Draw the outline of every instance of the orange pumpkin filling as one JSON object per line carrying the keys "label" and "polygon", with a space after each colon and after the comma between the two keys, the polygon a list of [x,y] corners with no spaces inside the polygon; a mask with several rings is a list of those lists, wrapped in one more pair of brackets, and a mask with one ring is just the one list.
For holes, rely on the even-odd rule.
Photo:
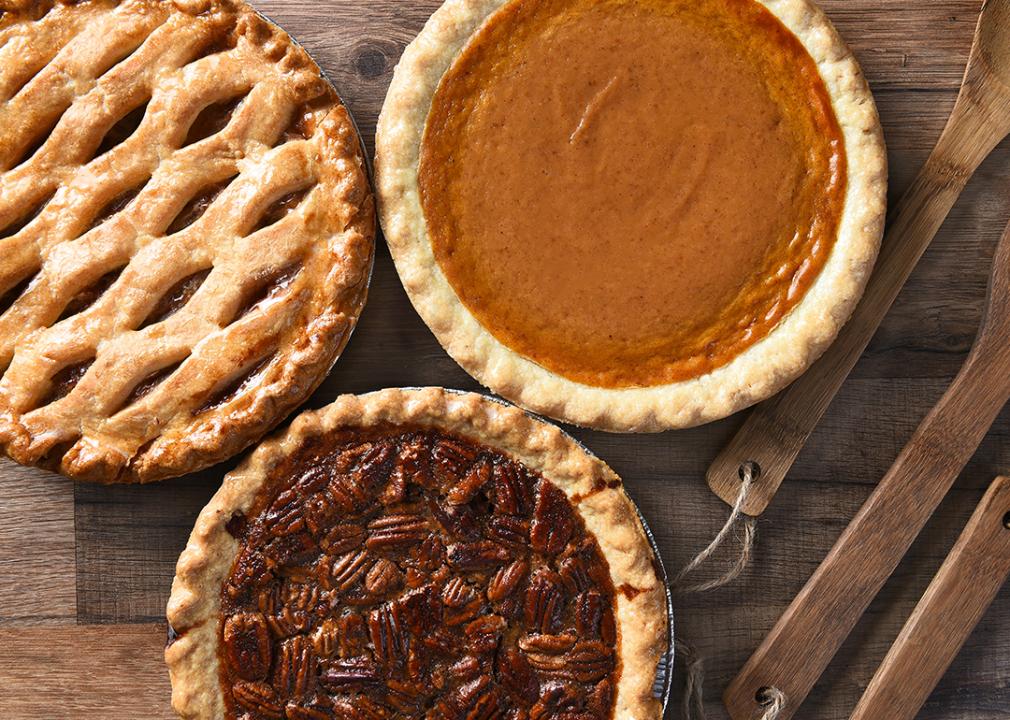
{"label": "orange pumpkin filling", "polygon": [[486,329],[508,347],[555,373],[585,384],[606,387],[653,386],[697,377],[726,364],[769,333],[807,293],[833,249],[844,204],[847,172],[843,136],[815,63],[798,39],[755,0],[511,0],[480,28],[442,79],[428,116],[419,165],[421,201],[437,261],[460,299]]}

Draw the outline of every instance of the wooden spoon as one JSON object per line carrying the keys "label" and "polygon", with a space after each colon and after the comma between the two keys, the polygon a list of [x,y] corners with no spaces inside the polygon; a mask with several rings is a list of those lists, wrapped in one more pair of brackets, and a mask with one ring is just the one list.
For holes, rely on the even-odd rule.
{"label": "wooden spoon", "polygon": [[997,415],[1010,398],[1010,226],[996,248],[983,321],[970,354],[957,377],[924,421],[825,559],[724,694],[724,701],[734,720],[750,720],[771,687],[785,694],[786,706],[776,720],[787,720],[795,712],[876,594],[882,587],[979,445]]}
{"label": "wooden spoon", "polygon": [[1010,574],[1010,480],[1001,477],[994,481],[963,532],[892,646],[863,695],[850,720],[913,720],[974,629]]}
{"label": "wooden spoon", "polygon": [[987,0],[982,7],[964,80],[955,106],[935,149],[896,208],[892,223],[886,234],[877,266],[859,306],[832,346],[797,382],[780,394],[756,407],[733,439],[708,469],[707,480],[713,491],[732,506],[740,490],[740,470],[745,463],[755,463],[759,472],[742,511],[753,516],[761,514],[770,502],[794,460],[893,303],[909,275],[979,165],[1010,131],[1010,0]]}

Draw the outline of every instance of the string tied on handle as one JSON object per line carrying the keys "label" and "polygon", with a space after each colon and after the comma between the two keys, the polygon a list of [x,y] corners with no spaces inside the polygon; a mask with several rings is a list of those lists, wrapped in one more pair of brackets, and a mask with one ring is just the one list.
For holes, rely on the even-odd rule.
{"label": "string tied on handle", "polygon": [[[734,581],[750,563],[756,537],[756,519],[745,515],[742,510],[760,473],[757,463],[747,462],[740,466],[741,486],[728,519],[711,543],[680,571],[671,582],[672,591],[679,596],[705,593],[720,588]],[[686,682],[682,705],[683,720],[705,720],[706,716],[703,702],[704,662],[692,645],[681,638],[675,640],[677,654],[684,658],[686,670]],[[735,561],[723,574],[716,578],[691,584],[686,583],[686,579],[717,552],[738,525],[742,526],[741,549]],[[785,696],[775,688],[765,688],[762,692],[767,694],[767,699],[760,700],[764,713],[758,720],[776,720],[785,706]]]}

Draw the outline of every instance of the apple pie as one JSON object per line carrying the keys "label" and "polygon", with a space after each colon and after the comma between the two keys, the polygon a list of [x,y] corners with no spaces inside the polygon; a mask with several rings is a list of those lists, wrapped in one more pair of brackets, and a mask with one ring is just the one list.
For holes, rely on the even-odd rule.
{"label": "apple pie", "polygon": [[0,271],[0,449],[18,462],[52,468],[70,477],[105,482],[144,482],[184,474],[228,458],[258,440],[315,390],[345,345],[365,300],[374,247],[374,208],[362,147],[350,116],[314,62],[289,36],[242,3],[229,0],[18,0],[0,5]]}

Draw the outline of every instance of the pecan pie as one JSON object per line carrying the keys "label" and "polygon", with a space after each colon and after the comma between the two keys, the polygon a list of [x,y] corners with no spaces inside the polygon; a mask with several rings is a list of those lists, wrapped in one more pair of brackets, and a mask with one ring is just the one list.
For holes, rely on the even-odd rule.
{"label": "pecan pie", "polygon": [[0,255],[0,449],[21,463],[50,467],[72,477],[100,481],[147,481],[179,475],[230,457],[254,442],[306,398],[322,380],[343,347],[364,303],[374,247],[374,207],[359,139],[350,117],[314,62],[286,34],[241,3],[230,0],[10,0],[0,3]]}
{"label": "pecan pie", "polygon": [[422,718],[429,720],[629,720],[661,717],[661,702],[651,694],[657,666],[667,647],[667,624],[660,570],[638,517],[614,472],[559,430],[510,406],[479,396],[431,388],[340,397],[332,406],[299,416],[285,435],[267,441],[231,475],[201,514],[179,563],[168,609],[171,636],[166,655],[173,683],[173,706],[183,718],[326,720]]}
{"label": "pecan pie", "polygon": [[886,156],[873,100],[856,62],[822,13],[805,0],[447,0],[402,56],[378,126],[376,168],[382,223],[402,281],[421,315],[451,355],[482,383],[525,406],[574,423],[615,430],[661,430],[714,420],[767,397],[802,372],[832,340],[858,300],[876,256],[885,214]]}

